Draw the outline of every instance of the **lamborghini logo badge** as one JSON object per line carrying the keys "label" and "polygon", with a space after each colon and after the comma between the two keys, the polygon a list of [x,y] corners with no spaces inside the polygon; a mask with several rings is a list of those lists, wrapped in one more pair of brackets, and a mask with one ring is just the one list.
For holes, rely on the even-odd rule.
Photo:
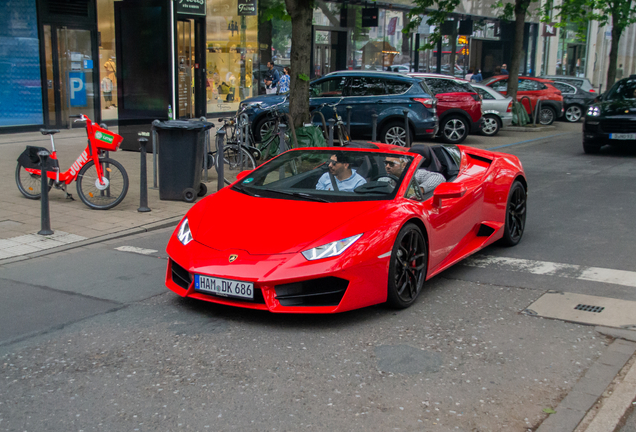
{"label": "lamborghini logo badge", "polygon": [[231,254],[229,257],[229,263],[231,263],[235,261],[238,257],[239,256],[235,254]]}

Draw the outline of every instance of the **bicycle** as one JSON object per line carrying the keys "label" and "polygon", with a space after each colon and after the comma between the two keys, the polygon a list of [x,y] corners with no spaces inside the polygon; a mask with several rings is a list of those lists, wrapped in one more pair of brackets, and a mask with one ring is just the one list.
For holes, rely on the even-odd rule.
{"label": "bicycle", "polygon": [[322,107],[327,107],[332,108],[334,112],[334,116],[336,121],[334,125],[335,133],[333,134],[337,136],[340,146],[344,146],[350,144],[351,141],[345,124],[341,116],[339,115],[336,107],[345,99],[342,96],[337,102],[332,104],[324,103],[317,107],[313,112],[321,112]]}
{"label": "bicycle", "polygon": [[[49,179],[49,191],[52,187],[63,190],[68,198],[73,199],[71,194],[67,193],[67,186],[75,180],[77,184],[77,191],[80,198],[89,208],[101,210],[111,209],[120,203],[126,196],[129,183],[127,173],[121,164],[107,156],[106,152],[116,151],[123,140],[121,136],[95,124],[83,114],[79,114],[70,118],[76,118],[74,122],[85,121],[88,140],[88,145],[66,172],[60,172],[54,140],[54,136],[60,130],[50,129],[40,129],[41,134],[50,136],[52,151],[48,160],[47,175]],[[15,176],[17,187],[26,198],[38,200],[41,196],[41,167],[38,152],[47,148],[28,146],[18,159]]]}
{"label": "bicycle", "polygon": [[[260,134],[261,142],[259,148],[261,155],[259,159],[259,165],[280,153],[279,132],[280,124],[283,123],[289,127],[286,136],[286,141],[289,142],[291,137],[293,143],[291,147],[298,147],[294,124],[293,120],[289,114],[280,110],[278,107],[286,103],[289,97],[285,97],[282,102],[271,106],[267,108],[268,112],[268,120],[258,122],[261,126],[257,133]],[[252,137],[253,140],[253,132]]]}

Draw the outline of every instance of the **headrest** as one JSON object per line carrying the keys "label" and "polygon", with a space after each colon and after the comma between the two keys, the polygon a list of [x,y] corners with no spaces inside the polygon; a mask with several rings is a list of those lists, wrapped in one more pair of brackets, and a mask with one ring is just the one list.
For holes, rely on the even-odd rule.
{"label": "headrest", "polygon": [[443,173],[443,167],[435,154],[429,146],[421,144],[417,144],[412,146],[409,150],[410,153],[415,153],[421,155],[425,159],[422,163],[422,167],[429,171],[434,172]]}

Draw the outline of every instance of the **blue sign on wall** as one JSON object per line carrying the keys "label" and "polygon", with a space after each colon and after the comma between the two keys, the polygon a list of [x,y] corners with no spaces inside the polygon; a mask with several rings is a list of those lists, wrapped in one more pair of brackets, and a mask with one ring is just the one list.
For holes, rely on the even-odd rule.
{"label": "blue sign on wall", "polygon": [[69,81],[70,103],[71,107],[86,107],[87,103],[86,89],[85,80],[85,72],[69,72]]}

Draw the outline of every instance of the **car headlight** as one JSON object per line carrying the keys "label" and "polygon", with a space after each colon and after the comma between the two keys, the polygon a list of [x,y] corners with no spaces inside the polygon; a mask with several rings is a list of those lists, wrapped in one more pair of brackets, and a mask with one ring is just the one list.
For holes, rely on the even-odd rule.
{"label": "car headlight", "polygon": [[193,240],[193,237],[190,230],[189,223],[187,218],[185,218],[179,227],[179,228],[176,234],[176,235],[180,242],[184,245],[186,245]]}
{"label": "car headlight", "polygon": [[340,255],[361,237],[363,233],[336,241],[301,252],[307,260],[316,260]]}
{"label": "car headlight", "polygon": [[597,106],[590,106],[588,109],[587,115],[590,116],[600,116],[600,108]]}

